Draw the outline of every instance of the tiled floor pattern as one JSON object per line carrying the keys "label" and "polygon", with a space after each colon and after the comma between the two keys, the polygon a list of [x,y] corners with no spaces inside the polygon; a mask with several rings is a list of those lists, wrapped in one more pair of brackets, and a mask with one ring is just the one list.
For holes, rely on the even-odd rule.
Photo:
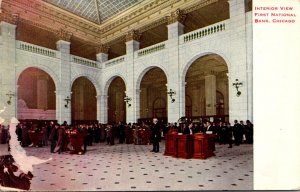
{"label": "tiled floor pattern", "polygon": [[180,190],[249,190],[253,189],[253,150],[252,145],[247,145],[235,146],[231,149],[226,145],[220,145],[216,144],[216,156],[204,160],[194,159],[179,159],[163,155],[164,147],[164,142],[160,142],[161,149],[160,153],[151,153],[152,146],[148,145],[118,144],[111,146],[105,145],[104,143],[96,144],[88,147],[88,152],[84,155],[71,155],[67,152],[60,154],[51,154],[49,148],[26,148],[28,155],[33,155],[41,158],[46,159],[52,156],[53,160],[43,164],[36,165],[33,172],[34,176],[30,190],[37,191],[45,190],[50,191],[68,191],[73,190],[80,191],[84,190],[93,191],[113,191],[117,190],[128,191],[132,191],[136,190],[141,191],[157,190],[161,191]]}

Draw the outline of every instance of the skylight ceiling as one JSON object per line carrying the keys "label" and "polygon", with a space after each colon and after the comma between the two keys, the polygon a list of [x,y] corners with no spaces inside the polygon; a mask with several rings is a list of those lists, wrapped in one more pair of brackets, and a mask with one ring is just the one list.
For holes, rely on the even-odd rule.
{"label": "skylight ceiling", "polygon": [[44,0],[44,1],[52,4],[65,10],[75,14],[81,17],[91,21],[99,24],[122,12],[135,5],[145,0]]}

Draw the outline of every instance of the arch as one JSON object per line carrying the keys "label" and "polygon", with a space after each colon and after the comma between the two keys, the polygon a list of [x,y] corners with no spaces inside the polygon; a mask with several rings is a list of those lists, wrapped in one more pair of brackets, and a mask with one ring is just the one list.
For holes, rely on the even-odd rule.
{"label": "arch", "polygon": [[49,75],[52,79],[55,85],[56,90],[58,90],[61,86],[60,87],[60,82],[58,77],[54,71],[52,69],[42,65],[30,65],[32,66],[28,66],[24,67],[19,70],[18,71],[16,75],[17,77],[17,79],[19,79],[21,74],[26,70],[29,68],[36,68],[43,71]]}
{"label": "arch", "polygon": [[126,82],[124,77],[122,75],[118,74],[113,76],[111,76],[108,80],[104,81],[107,82],[105,84],[103,93],[107,95],[108,94],[108,90],[110,85],[113,80],[119,77],[122,79],[125,84],[125,90],[127,90]]}
{"label": "arch", "polygon": [[225,64],[227,65],[228,71],[230,71],[230,63],[228,59],[225,55],[221,53],[217,53],[217,51],[213,51],[215,52],[206,52],[200,53],[191,58],[183,67],[182,74],[182,76],[181,76],[184,81],[185,78],[188,70],[195,61],[200,58],[204,56],[211,55],[216,55],[223,59]]}
{"label": "arch", "polygon": [[18,85],[18,89],[16,97],[18,102],[17,107],[17,117],[21,119],[21,118],[30,119],[46,119],[51,120],[55,119],[56,101],[55,91],[57,88],[54,80],[50,75],[50,74],[43,70],[37,67],[28,67],[22,71],[18,75],[17,83]]}
{"label": "arch", "polygon": [[99,87],[100,87],[98,82],[96,81],[98,80],[96,80],[88,74],[86,73],[80,73],[82,74],[78,74],[72,77],[70,84],[70,91],[72,87],[74,82],[78,79],[78,78],[83,77],[87,78],[94,86],[96,90],[96,94],[97,96],[100,92]]}
{"label": "arch", "polygon": [[147,72],[154,68],[158,68],[162,70],[164,73],[166,77],[168,83],[169,76],[168,78],[168,75],[167,70],[161,66],[157,65],[154,65],[150,66],[142,70],[142,71],[139,75],[136,82],[136,87],[135,85],[136,90],[139,90],[140,89],[140,85],[143,78]]}
{"label": "arch", "polygon": [[126,121],[126,114],[127,116],[126,109],[126,103],[124,102],[124,98],[126,95],[126,88],[125,81],[119,76],[112,79],[111,80],[108,87],[107,94],[108,98],[107,99],[107,106],[108,122],[113,124],[121,121],[122,122]]}
{"label": "arch", "polygon": [[83,121],[90,120],[96,120],[97,116],[97,98],[96,100],[97,91],[95,86],[92,81],[88,78],[84,76],[83,76],[76,78],[76,80],[72,83],[71,92],[72,90],[71,111],[71,118],[73,122],[80,121],[85,120]]}

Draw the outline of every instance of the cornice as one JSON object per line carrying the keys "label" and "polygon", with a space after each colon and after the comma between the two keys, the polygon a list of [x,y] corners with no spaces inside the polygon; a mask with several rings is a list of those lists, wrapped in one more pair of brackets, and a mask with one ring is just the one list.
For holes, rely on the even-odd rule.
{"label": "cornice", "polygon": [[135,7],[110,19],[99,25],[68,12],[53,5],[40,0],[2,0],[3,10],[5,9],[11,15],[16,14],[20,16],[19,21],[41,28],[54,33],[59,29],[64,29],[72,33],[74,37],[78,38],[87,42],[91,42],[92,45],[103,44],[112,44],[112,42],[121,41],[126,41],[125,37],[129,31],[136,30],[141,33],[164,23],[167,23],[167,16],[170,16],[170,13],[175,11],[180,7],[181,14],[185,14],[218,1],[219,0],[153,0]]}
{"label": "cornice", "polygon": [[[46,3],[40,0],[4,0],[2,3],[5,10],[11,14],[18,13],[22,19],[24,23],[30,23],[35,22],[34,26],[38,25],[41,27],[45,26],[47,28],[51,28],[56,31],[59,28],[69,28],[68,30],[78,37],[87,41],[100,41],[101,37],[99,31],[99,27],[98,25],[88,21],[73,14],[58,8],[50,4],[46,4]],[[33,19],[37,17],[39,19]]]}
{"label": "cornice", "polygon": [[100,28],[100,32],[103,34],[112,30],[116,27],[121,25],[122,24],[126,24],[127,22],[132,23],[132,20],[137,20],[137,17],[141,18],[142,17],[146,17],[150,15],[155,12],[156,12],[155,8],[159,7],[159,9],[163,9],[167,7],[172,6],[173,4],[178,2],[182,0],[156,0],[156,1],[148,3],[142,7],[139,7],[129,13],[125,15],[122,15],[117,18],[114,18],[104,23],[103,24]]}
{"label": "cornice", "polygon": [[1,12],[0,13],[0,21],[2,21],[15,25],[17,25],[20,19],[18,14],[12,14],[14,15],[4,12],[5,11]]}
{"label": "cornice", "polygon": [[183,9],[183,13],[185,13],[185,14],[196,10],[211,4],[217,2],[221,0],[205,0],[196,4],[191,5]]}

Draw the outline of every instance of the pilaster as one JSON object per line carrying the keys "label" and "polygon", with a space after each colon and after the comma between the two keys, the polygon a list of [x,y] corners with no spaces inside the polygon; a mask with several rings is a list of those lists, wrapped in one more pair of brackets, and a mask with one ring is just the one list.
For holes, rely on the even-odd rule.
{"label": "pilaster", "polygon": [[66,102],[65,99],[69,96],[71,99],[71,71],[70,50],[70,44],[69,40],[70,40],[72,34],[63,30],[59,30],[57,33],[57,36],[59,39],[56,44],[57,45],[57,49],[60,53],[61,56],[60,61],[60,67],[59,76],[61,83],[62,87],[56,87],[56,117],[59,123],[60,122],[67,121],[69,124],[71,121],[71,105],[70,103],[68,107],[65,107]]}
{"label": "pilaster", "polygon": [[168,39],[167,43],[168,53],[168,75],[167,80],[168,84],[166,85],[168,93],[171,89],[176,93],[171,97],[176,100],[172,100],[168,94],[168,103],[167,107],[168,119],[169,122],[175,122],[181,117],[185,115],[185,107],[183,102],[185,101],[184,96],[185,98],[185,92],[183,92],[185,89],[184,84],[180,83],[182,80],[178,71],[180,71],[179,54],[179,36],[184,33],[184,25],[180,22],[184,22],[185,15],[179,10],[174,11],[171,15],[167,17],[168,21]]}
{"label": "pilaster", "polygon": [[[244,1],[236,0],[228,0],[230,12],[229,33],[230,40],[229,45],[230,49],[230,55],[229,80],[229,113],[230,121],[232,124],[235,119],[240,120],[244,120],[248,119],[249,115],[249,103],[252,107],[252,100],[248,96],[250,90],[252,93],[252,87],[249,91],[247,80],[248,82],[247,66],[248,64],[247,57],[253,57],[247,51],[247,45],[246,26],[246,21],[245,6]],[[233,84],[236,80],[237,78],[242,84],[239,88],[242,94],[239,96],[236,95],[237,91]]]}
{"label": "pilaster", "polygon": [[103,123],[103,124],[107,123],[108,118],[107,115],[107,104],[108,96],[103,94],[101,95],[97,95],[97,121],[98,119],[99,123]]}
{"label": "pilaster", "polygon": [[[17,98],[16,75],[16,27],[18,27],[14,24],[6,22],[6,20],[2,20],[0,24],[0,35],[1,33],[0,40],[0,88],[1,86],[0,93],[0,109],[3,109],[4,106],[6,106],[5,112],[1,113],[1,117],[6,120],[5,123],[6,125],[12,117],[16,117]],[[9,102],[7,102],[10,101],[10,105]]]}
{"label": "pilaster", "polygon": [[131,122],[132,123],[137,122],[138,117],[139,119],[139,114],[136,112],[140,110],[139,106],[139,102],[136,100],[140,97],[136,95],[136,89],[134,84],[133,82],[136,82],[135,77],[135,72],[134,55],[135,51],[139,50],[140,43],[138,41],[140,37],[140,35],[138,31],[133,30],[129,32],[126,36],[126,56],[127,66],[128,64],[126,76],[127,77],[126,82],[131,82],[133,83],[127,83],[126,86],[126,96],[127,96],[132,99],[131,100],[131,106],[126,105],[126,121],[127,123]]}
{"label": "pilaster", "polygon": [[[57,90],[55,91],[56,97],[56,118],[59,124],[63,123],[66,120],[69,125],[71,122],[71,108],[72,92],[64,90]],[[68,97],[71,100],[67,101]]]}

